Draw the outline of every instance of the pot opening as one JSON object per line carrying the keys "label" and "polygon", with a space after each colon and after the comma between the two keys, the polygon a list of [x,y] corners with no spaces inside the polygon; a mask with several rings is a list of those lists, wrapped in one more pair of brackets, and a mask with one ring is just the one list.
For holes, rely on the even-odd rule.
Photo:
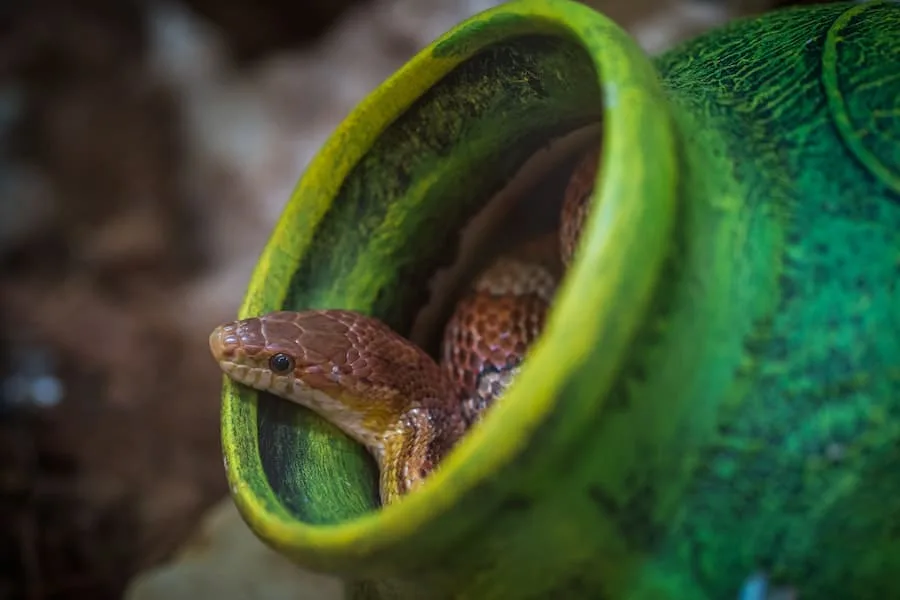
{"label": "pot opening", "polygon": [[452,263],[437,268],[428,281],[428,300],[417,311],[407,337],[438,360],[442,333],[456,303],[475,277],[500,255],[525,242],[546,236],[557,236],[565,189],[574,168],[586,150],[599,143],[599,124],[592,124],[547,141],[545,146],[529,157],[519,168],[508,183],[469,218],[457,235]]}
{"label": "pot opening", "polygon": [[[586,147],[595,142],[603,108],[594,65],[582,47],[562,35],[534,34],[497,41],[460,63],[399,113],[363,152],[342,182],[292,274],[283,309],[348,308],[374,315],[436,356],[444,323],[462,286],[497,253],[523,237],[558,228],[563,191],[574,164]],[[367,452],[317,416],[286,401],[260,393],[256,418],[259,457],[268,487],[292,519],[312,525],[333,524],[355,518],[379,507],[377,469]],[[356,134],[352,127],[366,126],[361,118],[341,132],[347,139]]]}

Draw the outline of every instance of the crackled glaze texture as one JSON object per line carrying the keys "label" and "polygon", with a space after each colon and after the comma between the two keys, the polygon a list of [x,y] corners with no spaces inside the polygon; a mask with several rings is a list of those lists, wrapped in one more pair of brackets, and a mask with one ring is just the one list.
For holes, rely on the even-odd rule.
{"label": "crackled glaze texture", "polygon": [[259,263],[240,316],[283,309],[347,308],[378,316],[403,334],[427,296],[426,277],[453,255],[459,229],[548,137],[603,119],[600,172],[577,255],[547,316],[544,332],[505,399],[466,438],[424,486],[396,504],[377,511],[377,472],[361,448],[308,411],[224,382],[223,443],[234,499],[257,536],[302,565],[346,577],[354,598],[550,598],[715,600],[735,597],[744,580],[760,570],[805,598],[900,598],[900,503],[900,312],[900,3],[843,3],[791,9],[731,24],[650,59],[616,25],[583,5],[563,0],[520,0],[477,16],[444,35],[371,95],[336,131],[302,179]]}

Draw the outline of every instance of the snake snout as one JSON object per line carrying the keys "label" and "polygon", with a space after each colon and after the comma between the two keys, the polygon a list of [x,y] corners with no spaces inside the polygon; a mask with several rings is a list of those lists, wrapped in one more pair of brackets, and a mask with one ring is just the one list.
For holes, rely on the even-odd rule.
{"label": "snake snout", "polygon": [[209,346],[212,354],[216,361],[220,363],[232,361],[235,357],[236,352],[240,345],[240,339],[237,333],[237,328],[235,323],[222,325],[215,328],[210,335],[209,340]]}

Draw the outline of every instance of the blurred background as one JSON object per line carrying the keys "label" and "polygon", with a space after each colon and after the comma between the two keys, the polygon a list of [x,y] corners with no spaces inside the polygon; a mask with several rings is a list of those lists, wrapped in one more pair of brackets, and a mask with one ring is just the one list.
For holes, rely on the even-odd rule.
{"label": "blurred background", "polygon": [[[0,4],[0,436],[0,599],[130,598],[225,597],[329,598],[340,589],[330,580],[300,574],[260,546],[241,523],[228,498],[219,444],[219,373],[207,352],[207,334],[215,324],[233,317],[258,254],[299,175],[320,144],[356,103],[424,45],[468,16],[500,3],[494,0],[258,0],[80,0],[76,2],[33,0]],[[650,53],[736,17],[790,3],[761,0],[631,0],[627,3],[596,0],[588,3],[627,28]]]}

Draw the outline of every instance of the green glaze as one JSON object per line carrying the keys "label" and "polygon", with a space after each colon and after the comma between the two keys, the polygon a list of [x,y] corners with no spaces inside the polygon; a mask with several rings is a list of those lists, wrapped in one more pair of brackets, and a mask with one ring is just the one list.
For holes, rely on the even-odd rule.
{"label": "green glaze", "polygon": [[594,201],[574,265],[564,281],[544,332],[513,389],[466,438],[419,492],[379,510],[374,465],[363,450],[310,412],[224,381],[222,429],[227,471],[237,507],[259,537],[299,564],[346,578],[352,598],[446,598],[493,599],[571,598],[715,600],[735,597],[744,580],[759,569],[800,590],[801,598],[900,598],[900,476],[900,193],[900,3],[837,4],[791,9],[731,24],[650,59],[623,30],[589,8],[567,0],[520,0],[478,15],[444,35],[373,92],[336,131],[306,171],[260,259],[241,311],[243,317],[281,308],[350,308],[379,317],[403,333],[427,298],[426,279],[453,254],[459,230],[546,140],[602,118],[604,147]]}

